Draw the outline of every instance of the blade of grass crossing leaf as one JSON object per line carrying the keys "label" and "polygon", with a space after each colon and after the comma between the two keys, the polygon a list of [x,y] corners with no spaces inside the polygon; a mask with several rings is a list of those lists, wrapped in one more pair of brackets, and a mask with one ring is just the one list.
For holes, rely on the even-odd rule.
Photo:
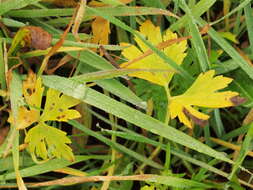
{"label": "blade of grass crossing leaf", "polygon": [[249,129],[245,138],[242,144],[242,146],[240,150],[239,154],[236,160],[234,165],[233,166],[232,171],[229,176],[229,179],[232,179],[234,176],[236,171],[238,170],[246,156],[247,156],[247,154],[251,149],[252,151],[252,145],[251,145],[253,137],[253,123],[251,123]]}
{"label": "blade of grass crossing leaf", "polygon": [[[123,85],[118,81],[113,79],[109,79],[111,80],[98,80],[97,83],[99,85],[103,88],[114,94],[127,101],[137,106],[145,109],[146,108],[146,104],[128,88]],[[84,51],[82,52],[81,52],[79,58],[76,52],[69,52],[70,55],[80,60],[80,64],[82,64],[81,69],[82,72],[85,72],[90,71],[90,72],[94,71],[94,67],[100,70],[107,70],[116,69],[112,65],[103,58],[95,53],[90,51]],[[85,63],[89,65],[84,65]]]}
{"label": "blade of grass crossing leaf", "polygon": [[22,178],[20,174],[19,167],[19,130],[16,129],[16,124],[18,116],[19,102],[22,96],[22,84],[21,80],[18,75],[14,72],[13,72],[11,77],[10,88],[10,92],[11,110],[13,115],[14,121],[14,125],[11,125],[11,128],[12,134],[10,137],[10,143],[12,143],[12,148],[13,162],[16,178],[19,189],[20,190],[26,190],[26,188]]}
{"label": "blade of grass crossing leaf", "polygon": [[250,44],[251,54],[253,54],[253,16],[252,12],[251,3],[248,4],[248,5],[244,7],[245,17],[247,29],[249,40]]}
{"label": "blade of grass crossing leaf", "polygon": [[127,31],[136,36],[155,53],[162,59],[166,62],[173,68],[178,71],[179,71],[179,75],[180,73],[187,81],[191,82],[193,81],[193,77],[184,69],[174,62],[173,60],[166,56],[166,54],[155,47],[140,34],[136,31],[118,19],[114,17],[109,14],[106,14],[106,13],[90,7],[87,7],[88,10],[92,11],[98,15],[108,20],[112,23],[122,28]]}
{"label": "blade of grass crossing leaf", "polygon": [[200,34],[194,18],[192,13],[185,2],[185,0],[181,0],[182,5],[185,7],[186,13],[187,13],[189,17],[188,21],[189,31],[190,29],[190,34],[192,37],[191,41],[193,44],[194,49],[196,52],[202,72],[203,72],[207,71],[210,67],[210,65],[206,50],[204,43]]}
{"label": "blade of grass crossing leaf", "polygon": [[24,7],[30,4],[36,3],[40,1],[41,0],[11,0],[11,2],[9,1],[0,2],[1,3],[0,10],[0,16],[5,13],[13,9],[19,9]]}
{"label": "blade of grass crossing leaf", "polygon": [[167,70],[151,69],[112,69],[114,70],[99,71],[85,74],[76,76],[77,77],[72,77],[72,79],[77,81],[84,82],[89,82],[97,80],[106,79],[108,79],[116,77],[124,76],[128,74],[130,74],[136,72],[171,72]]}
{"label": "blade of grass crossing leaf", "polygon": [[197,151],[227,162],[234,163],[223,154],[213,149],[191,137],[180,131],[172,127],[165,125],[159,121],[128,106],[124,104],[102,94],[92,89],[87,88],[79,83],[62,77],[52,76],[43,76],[43,83],[47,86],[54,89],[58,90],[67,95],[78,99],[105,111],[125,120],[136,125],[153,133],[190,148]]}

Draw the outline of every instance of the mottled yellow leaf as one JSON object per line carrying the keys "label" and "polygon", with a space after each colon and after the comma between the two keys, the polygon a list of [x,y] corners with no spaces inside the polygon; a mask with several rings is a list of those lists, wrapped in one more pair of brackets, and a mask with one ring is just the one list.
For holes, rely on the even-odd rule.
{"label": "mottled yellow leaf", "polygon": [[40,120],[44,122],[45,121],[53,120],[58,121],[67,121],[71,119],[75,119],[80,117],[81,116],[79,112],[73,109],[69,109],[69,108],[74,106],[81,102],[80,101],[71,97],[65,95],[61,95],[61,93],[60,92],[53,89],[49,89],[47,92],[47,97],[44,110]]}
{"label": "mottled yellow leaf", "polygon": [[216,71],[212,70],[208,71],[208,72],[200,74],[192,85],[186,92],[181,95],[172,97],[170,98],[168,108],[172,119],[178,117],[180,121],[188,127],[192,128],[193,126],[190,120],[191,119],[196,123],[202,123],[207,120],[209,116],[198,111],[194,106],[209,108],[220,108],[233,106],[235,105],[234,98],[238,96],[237,92],[228,91],[218,92],[217,91],[224,88],[228,86],[228,84],[232,82],[231,78],[220,76],[214,76]]}
{"label": "mottled yellow leaf", "polygon": [[[177,35],[169,30],[166,30],[164,34],[162,35],[159,27],[154,26],[150,20],[146,20],[140,27],[140,33],[150,42],[155,46],[163,42],[168,40],[177,39]],[[127,62],[120,65],[121,68],[140,69],[158,69],[169,70],[173,69],[156,54],[152,54],[130,64]],[[172,72],[137,72],[129,75],[130,76],[141,78],[149,81],[156,84],[164,86],[168,85],[174,73]],[[186,40],[176,43],[175,43],[161,50],[165,53],[165,54],[179,65],[182,63],[186,55],[185,51],[187,48],[187,44]],[[136,37],[134,38],[138,45],[138,47],[130,44],[121,43],[122,46],[129,46],[122,51],[122,55],[130,61],[139,57],[150,49],[138,38]]]}

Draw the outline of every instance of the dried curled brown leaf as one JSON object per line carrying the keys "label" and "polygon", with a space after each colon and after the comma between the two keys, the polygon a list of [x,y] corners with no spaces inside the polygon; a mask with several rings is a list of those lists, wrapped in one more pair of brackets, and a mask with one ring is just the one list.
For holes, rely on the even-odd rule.
{"label": "dried curled brown leaf", "polygon": [[30,31],[29,32],[27,36],[25,38],[26,46],[37,49],[39,49],[43,50],[49,48],[51,44],[52,40],[52,36],[46,31],[40,27],[32,26],[26,26],[22,29],[26,29]]}

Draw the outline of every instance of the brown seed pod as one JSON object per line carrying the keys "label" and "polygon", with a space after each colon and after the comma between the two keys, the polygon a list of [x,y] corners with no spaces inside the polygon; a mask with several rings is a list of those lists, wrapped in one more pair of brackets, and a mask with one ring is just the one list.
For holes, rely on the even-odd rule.
{"label": "brown seed pod", "polygon": [[40,49],[43,50],[49,48],[51,44],[52,40],[52,36],[46,31],[40,27],[32,26],[26,26],[22,29],[26,29],[29,30],[29,35],[26,36],[24,40],[25,40],[26,46],[36,49]]}

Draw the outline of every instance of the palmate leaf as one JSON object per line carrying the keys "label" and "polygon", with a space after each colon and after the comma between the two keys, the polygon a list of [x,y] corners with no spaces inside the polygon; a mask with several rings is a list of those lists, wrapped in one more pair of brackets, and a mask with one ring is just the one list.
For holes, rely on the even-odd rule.
{"label": "palmate leaf", "polygon": [[29,144],[28,145],[28,148],[30,152],[38,157],[40,157],[45,160],[49,158],[55,157],[60,158],[62,157],[68,160],[72,161],[74,160],[74,156],[71,149],[67,144],[71,143],[71,141],[66,135],[66,133],[56,128],[49,126],[42,122],[41,121],[38,125],[29,130],[25,138],[25,143]]}
{"label": "palmate leaf", "polygon": [[231,78],[220,76],[214,76],[215,72],[213,69],[207,72],[200,74],[192,85],[184,94],[177,96],[171,97],[169,103],[168,107],[170,115],[172,119],[178,117],[180,121],[188,127],[192,128],[193,126],[190,119],[194,122],[198,124],[205,124],[209,116],[205,114],[200,112],[196,109],[192,106],[195,106],[209,108],[220,108],[234,106],[241,103],[245,101],[244,99],[239,97],[237,92],[228,91],[220,92],[216,92],[219,90],[224,88],[228,86],[228,84],[232,82]]}
{"label": "palmate leaf", "polygon": [[[75,158],[74,157],[71,148],[67,144],[71,143],[70,139],[66,135],[66,133],[60,130],[45,124],[46,121],[67,121],[71,119],[75,119],[81,116],[79,112],[73,109],[68,109],[76,105],[80,102],[80,101],[68,96],[64,95],[57,91],[52,89],[49,89],[46,94],[46,100],[45,107],[43,111],[42,115],[40,115],[41,110],[41,104],[43,95],[44,87],[42,87],[42,79],[40,78],[37,79],[35,73],[29,72],[27,79],[23,83],[23,92],[24,98],[28,106],[27,107],[21,106],[19,109],[18,119],[16,128],[20,129],[24,129],[30,126],[35,123],[37,123],[36,126],[30,129],[27,134],[25,141],[28,145],[28,149],[33,156],[45,159],[56,157],[58,158],[63,157],[71,161]],[[11,113],[8,122],[13,122],[12,114]]]}
{"label": "palmate leaf", "polygon": [[[147,20],[140,27],[140,33],[146,37],[148,41],[149,41],[155,46],[163,42],[168,40],[177,39],[177,35],[169,30],[166,30],[163,36],[161,34],[160,28],[153,25],[151,21]],[[121,68],[142,69],[160,69],[169,70],[173,69],[156,54],[152,54],[132,63],[126,62],[120,65]],[[174,73],[172,72],[137,72],[129,75],[147,80],[153,83],[164,86],[168,85]],[[186,40],[178,43],[175,43],[161,50],[169,57],[179,65],[181,64],[183,60],[186,55],[185,51],[187,48],[187,44]],[[122,55],[127,58],[130,62],[135,59],[141,56],[150,49],[138,38],[134,38],[139,47],[125,43],[121,43],[121,45],[126,46],[131,46],[126,48],[122,51]]]}

